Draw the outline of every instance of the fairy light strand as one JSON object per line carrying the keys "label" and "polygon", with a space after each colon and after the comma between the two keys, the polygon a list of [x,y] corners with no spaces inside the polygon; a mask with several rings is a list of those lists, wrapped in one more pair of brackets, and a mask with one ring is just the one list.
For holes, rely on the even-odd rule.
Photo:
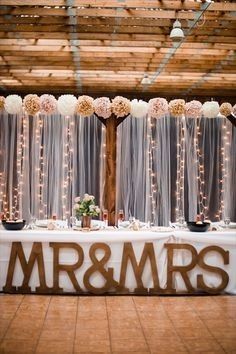
{"label": "fairy light strand", "polygon": [[176,191],[176,220],[180,220],[180,218],[184,218],[184,184],[185,180],[184,176],[185,172],[185,132],[186,128],[185,125],[186,125],[184,116],[179,120],[178,124],[177,137],[177,170]]}

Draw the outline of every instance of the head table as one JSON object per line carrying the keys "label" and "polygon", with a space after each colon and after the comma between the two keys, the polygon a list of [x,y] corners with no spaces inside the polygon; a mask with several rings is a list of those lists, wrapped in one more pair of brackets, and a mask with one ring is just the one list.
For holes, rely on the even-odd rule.
{"label": "head table", "polygon": [[115,294],[144,294],[149,295],[162,294],[211,293],[225,293],[236,294],[236,230],[213,231],[202,233],[197,233],[184,230],[172,230],[165,232],[148,230],[142,231],[118,230],[102,230],[86,232],[69,230],[34,230],[8,231],[0,229],[0,291],[10,293],[39,293],[58,294],[62,293],[91,294],[102,294],[106,293]]}

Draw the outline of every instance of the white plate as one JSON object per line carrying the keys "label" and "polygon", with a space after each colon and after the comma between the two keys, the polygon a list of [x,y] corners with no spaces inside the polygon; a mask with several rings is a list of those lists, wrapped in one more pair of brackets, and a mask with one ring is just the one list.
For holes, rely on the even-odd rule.
{"label": "white plate", "polygon": [[170,227],[166,227],[158,226],[155,227],[155,226],[151,228],[151,231],[156,232],[170,232],[174,230]]}

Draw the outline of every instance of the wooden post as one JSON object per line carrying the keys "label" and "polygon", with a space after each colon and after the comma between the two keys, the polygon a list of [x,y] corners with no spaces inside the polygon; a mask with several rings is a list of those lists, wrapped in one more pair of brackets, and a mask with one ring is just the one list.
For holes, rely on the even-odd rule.
{"label": "wooden post", "polygon": [[117,118],[113,113],[108,119],[104,119],[97,116],[97,117],[106,127],[106,152],[105,175],[105,183],[104,204],[104,208],[108,210],[108,225],[115,226],[116,222],[116,161],[117,139],[117,128],[129,115],[121,118]]}

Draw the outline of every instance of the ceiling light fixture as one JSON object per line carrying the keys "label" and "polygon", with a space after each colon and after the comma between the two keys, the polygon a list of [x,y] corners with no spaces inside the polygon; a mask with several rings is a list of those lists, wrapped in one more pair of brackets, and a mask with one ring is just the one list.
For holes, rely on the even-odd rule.
{"label": "ceiling light fixture", "polygon": [[173,27],[170,34],[170,38],[174,41],[179,42],[184,38],[184,33],[181,27],[181,25],[180,21],[176,20],[173,25]]}
{"label": "ceiling light fixture", "polygon": [[144,74],[144,76],[141,81],[142,86],[143,85],[146,85],[151,84],[151,81],[148,75],[146,74]]}

